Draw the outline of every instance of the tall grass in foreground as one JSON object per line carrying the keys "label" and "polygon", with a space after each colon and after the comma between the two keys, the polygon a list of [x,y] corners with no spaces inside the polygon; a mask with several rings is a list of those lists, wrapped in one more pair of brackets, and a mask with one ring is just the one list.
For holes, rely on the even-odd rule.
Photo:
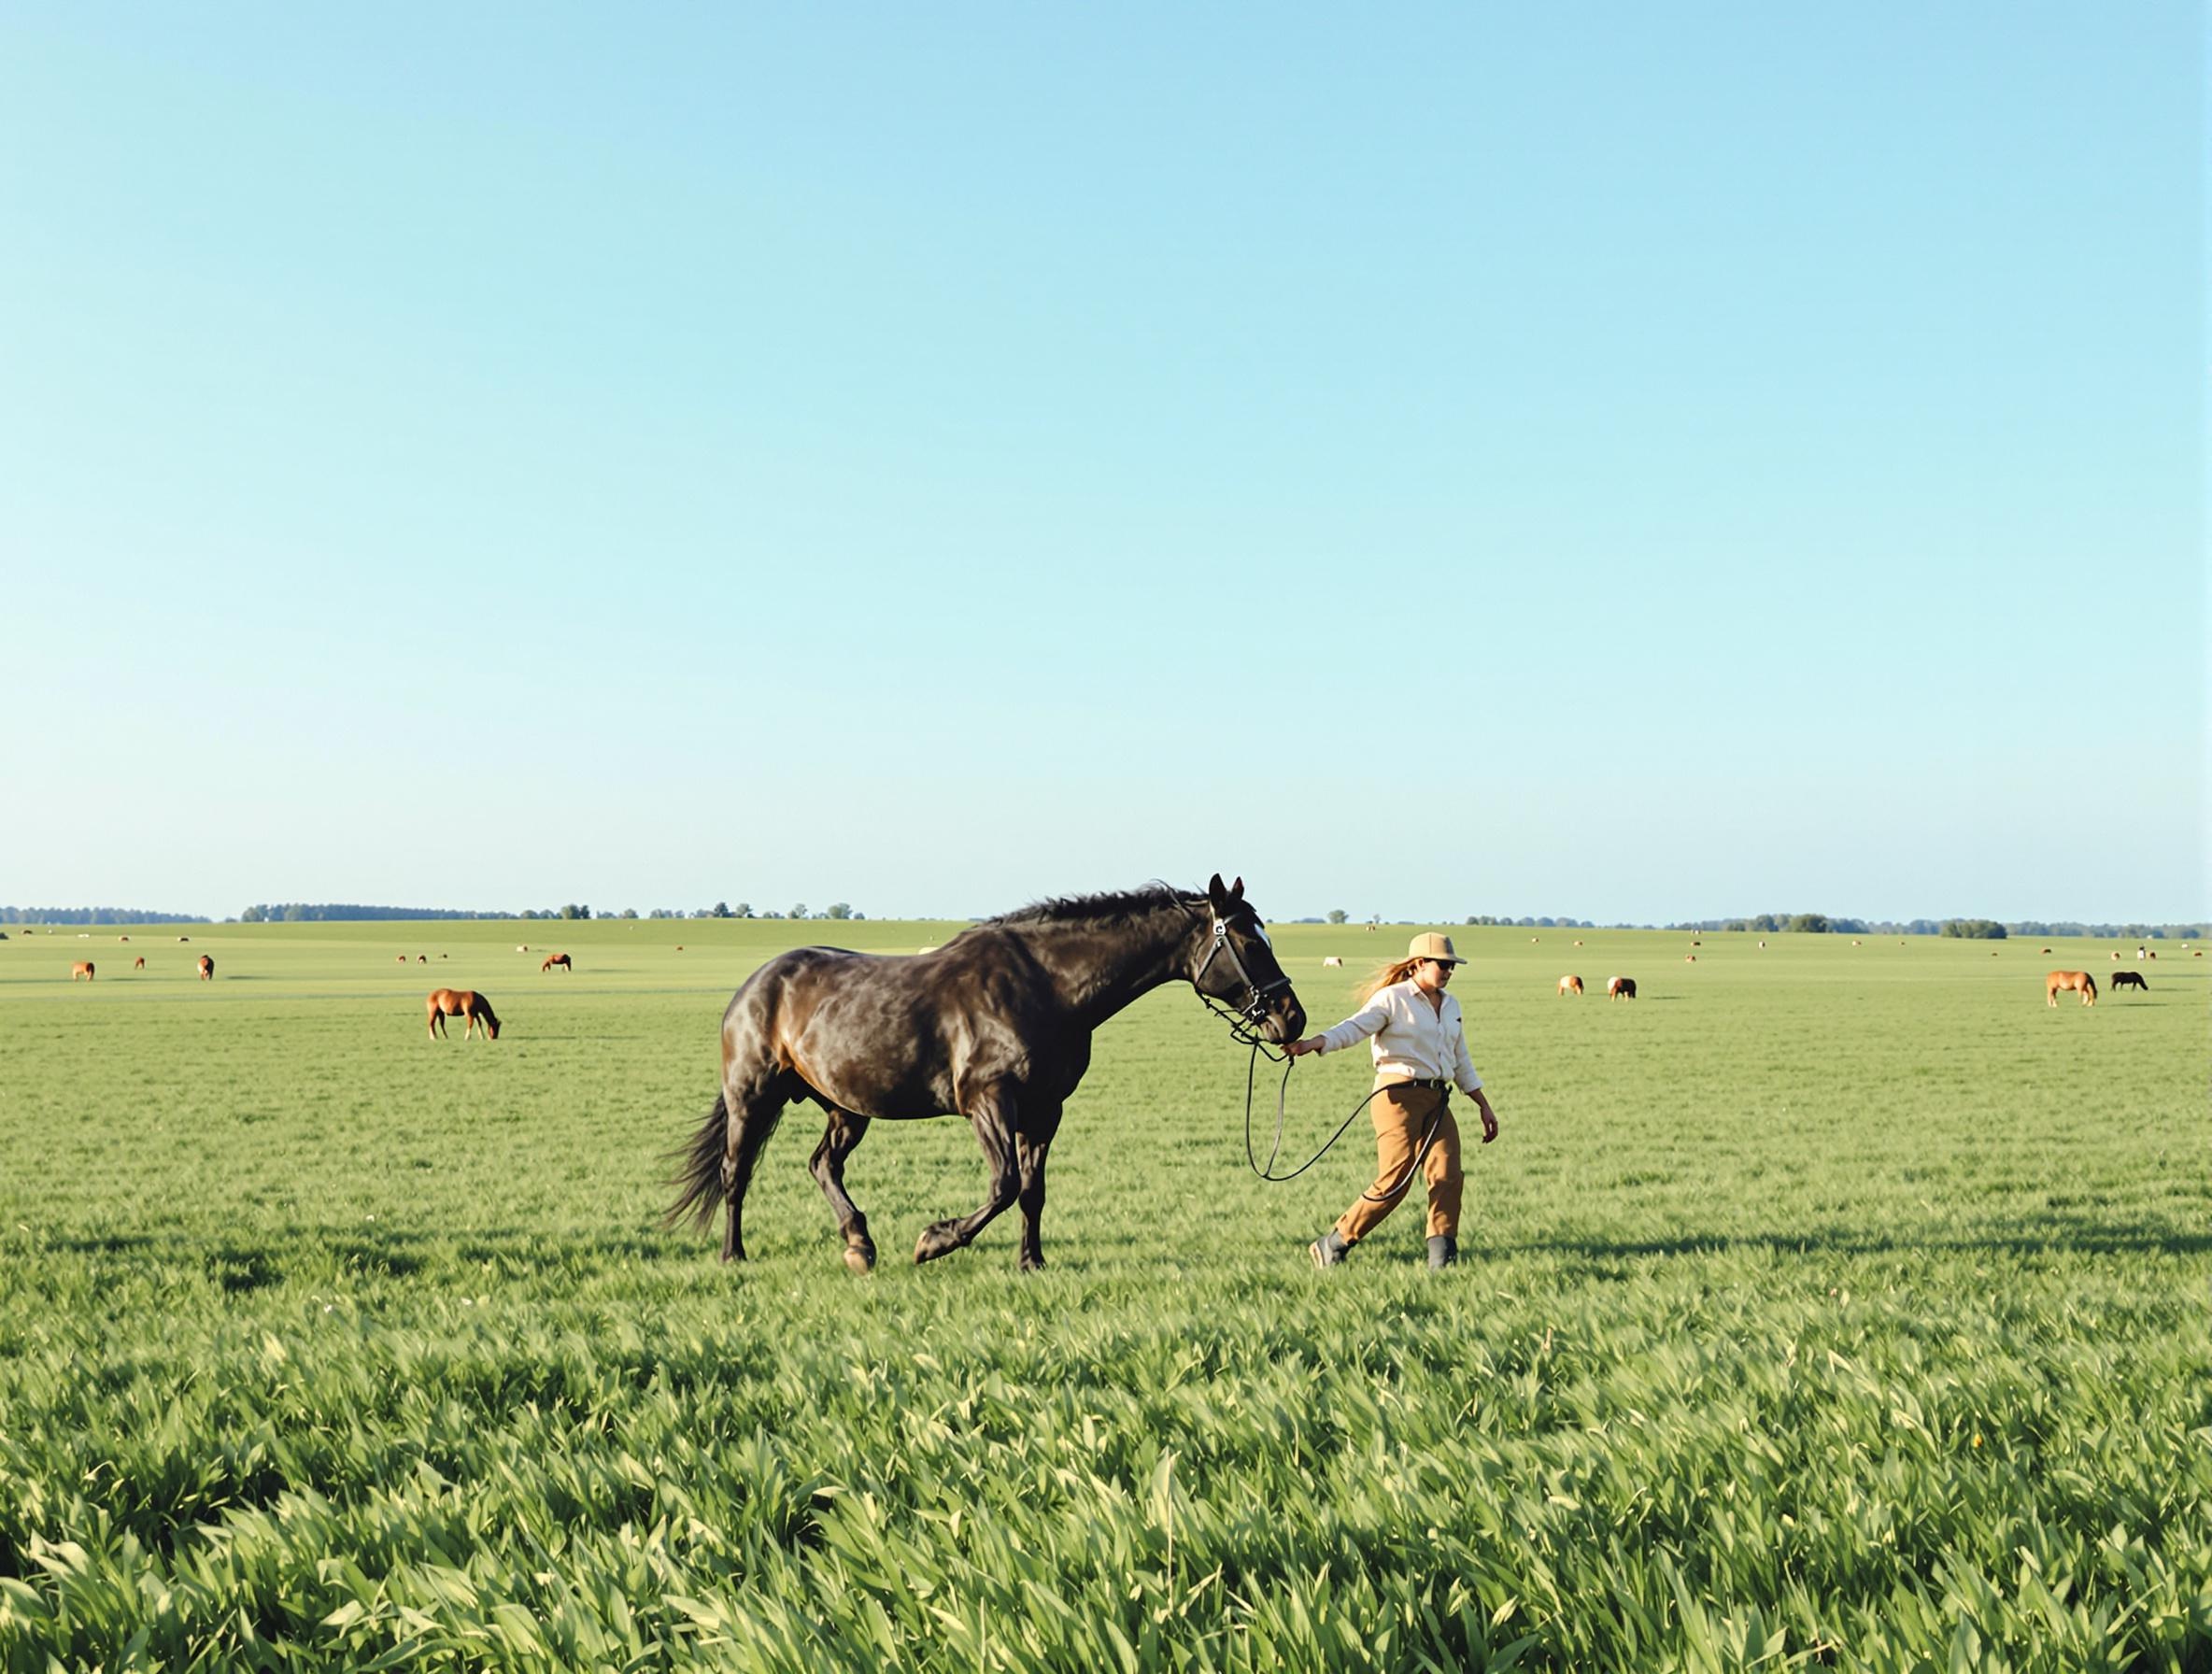
{"label": "tall grass in foreground", "polygon": [[[730,986],[772,946],[769,927],[562,926],[578,973],[540,978],[522,927],[276,926],[204,937],[225,980],[201,986],[164,972],[74,990],[45,968],[64,947],[0,947],[0,1667],[1265,1668],[2212,1667],[2212,1390],[2201,971],[2153,969],[2151,993],[2049,1012],[2040,972],[2104,954],[1708,936],[1693,968],[1676,937],[1479,932],[1460,990],[1506,1136],[1471,1157],[1467,1263],[1440,1278],[1421,1271],[1418,1214],[1404,1209],[1338,1274],[1307,1269],[1301,1248],[1366,1179],[1362,1136],[1290,1187],[1258,1186],[1238,1151],[1243,1063],[1186,993],[1162,992],[1108,1028],[1054,1156],[1044,1275],[1015,1275],[1012,1222],[927,1270],[897,1262],[919,1225],[981,1196],[981,1166],[959,1123],[876,1128],[849,1171],[888,1258],[872,1280],[852,1279],[803,1162],[818,1129],[794,1110],[747,1207],[751,1265],[724,1270],[702,1241],[657,1230],[662,1161],[713,1096],[715,1023]],[[1334,1020],[1371,939],[1294,926],[1277,939],[1316,1021]],[[423,1040],[419,993],[433,982],[489,990],[509,1028],[495,1045]],[[1365,1087],[1357,1063],[1330,1058],[1293,1078],[1294,1118],[1310,1146]],[[1552,998],[1563,971],[1641,977],[1637,1004]],[[848,925],[837,932],[909,952],[942,928]]]}

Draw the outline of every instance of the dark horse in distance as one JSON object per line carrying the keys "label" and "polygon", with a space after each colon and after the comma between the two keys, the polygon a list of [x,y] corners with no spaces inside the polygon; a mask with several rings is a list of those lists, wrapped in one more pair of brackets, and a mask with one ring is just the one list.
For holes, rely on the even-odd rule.
{"label": "dark horse in distance", "polygon": [[1217,872],[1202,895],[1158,885],[1132,891],[1045,901],[976,925],[939,949],[917,957],[880,957],[825,947],[796,948],[766,963],[736,992],[722,1020],[722,1091],[688,1147],[669,1225],[690,1214],[702,1231],[724,1205],[723,1260],[744,1259],[741,1207],[761,1149],[787,1104],[810,1099],[827,1114],[827,1128],[810,1164],[845,1238],[845,1264],[864,1273],[877,1258],[865,1217],[844,1189],[844,1165],[872,1122],[959,1114],[970,1119],[989,1170],[988,1197],[974,1213],[931,1223],[915,1247],[917,1264],[968,1244],[1017,1199],[1023,1212],[1020,1267],[1041,1268],[1045,1162],[1065,1105],[1089,1066],[1093,1030],[1151,988],[1180,980],[1232,1009],[1250,1031],[1278,1044],[1299,1037],[1306,1016],[1238,879],[1226,888]]}

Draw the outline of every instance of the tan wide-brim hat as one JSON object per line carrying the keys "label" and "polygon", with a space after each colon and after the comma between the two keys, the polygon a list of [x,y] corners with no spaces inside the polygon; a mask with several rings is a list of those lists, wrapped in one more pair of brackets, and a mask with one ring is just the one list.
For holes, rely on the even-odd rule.
{"label": "tan wide-brim hat", "polygon": [[1433,932],[1425,932],[1412,937],[1409,945],[1408,959],[1434,959],[1444,963],[1455,965],[1468,962],[1457,955],[1452,941],[1448,936]]}

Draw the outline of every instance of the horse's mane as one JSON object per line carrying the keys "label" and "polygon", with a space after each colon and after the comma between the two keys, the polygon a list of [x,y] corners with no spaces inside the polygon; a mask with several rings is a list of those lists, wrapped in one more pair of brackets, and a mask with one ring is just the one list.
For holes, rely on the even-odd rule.
{"label": "horse's mane", "polygon": [[1151,915],[1170,904],[1193,908],[1205,906],[1208,898],[1201,892],[1180,890],[1156,880],[1139,888],[1064,897],[1049,897],[1003,915],[979,921],[981,925],[1008,927],[1127,923]]}

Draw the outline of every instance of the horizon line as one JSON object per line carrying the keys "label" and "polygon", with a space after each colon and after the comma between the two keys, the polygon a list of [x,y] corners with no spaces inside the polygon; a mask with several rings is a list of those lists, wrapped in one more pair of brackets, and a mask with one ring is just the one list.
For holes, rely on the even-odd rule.
{"label": "horizon line", "polygon": [[[588,918],[561,919],[559,907],[510,911],[345,901],[262,902],[225,915],[97,905],[19,907],[0,902],[0,924],[33,926],[89,921],[34,916],[42,914],[106,914],[108,924],[240,923],[246,911],[287,906],[359,908],[376,916],[288,920],[272,918],[249,922],[405,922],[439,919],[473,922],[545,922],[549,912],[554,922],[649,922],[653,912],[662,914],[661,922],[714,921],[716,915],[696,909],[591,910]],[[1343,926],[1438,924],[1453,928],[1547,928],[1541,920],[1552,919],[1550,928],[1649,929],[1715,928],[1722,922],[1764,916],[1788,918],[1804,915],[1764,910],[1685,917],[1601,921],[1562,915],[1493,913],[1431,918],[1348,915]],[[2070,915],[2027,915],[2009,920],[1982,914],[1914,915],[1907,918],[1883,918],[1859,914],[1822,912],[1816,915],[1874,928],[1979,921],[2002,924],[2138,925],[2147,928],[2189,925],[2212,928],[2212,914],[2163,918],[2142,916],[2094,918]],[[773,911],[726,915],[731,921],[805,923],[854,922],[976,923],[997,915],[852,913],[844,920],[811,913],[797,919]],[[1328,924],[1324,915],[1269,915],[1274,924]],[[1473,917],[1488,918],[1488,925],[1470,922]]]}

